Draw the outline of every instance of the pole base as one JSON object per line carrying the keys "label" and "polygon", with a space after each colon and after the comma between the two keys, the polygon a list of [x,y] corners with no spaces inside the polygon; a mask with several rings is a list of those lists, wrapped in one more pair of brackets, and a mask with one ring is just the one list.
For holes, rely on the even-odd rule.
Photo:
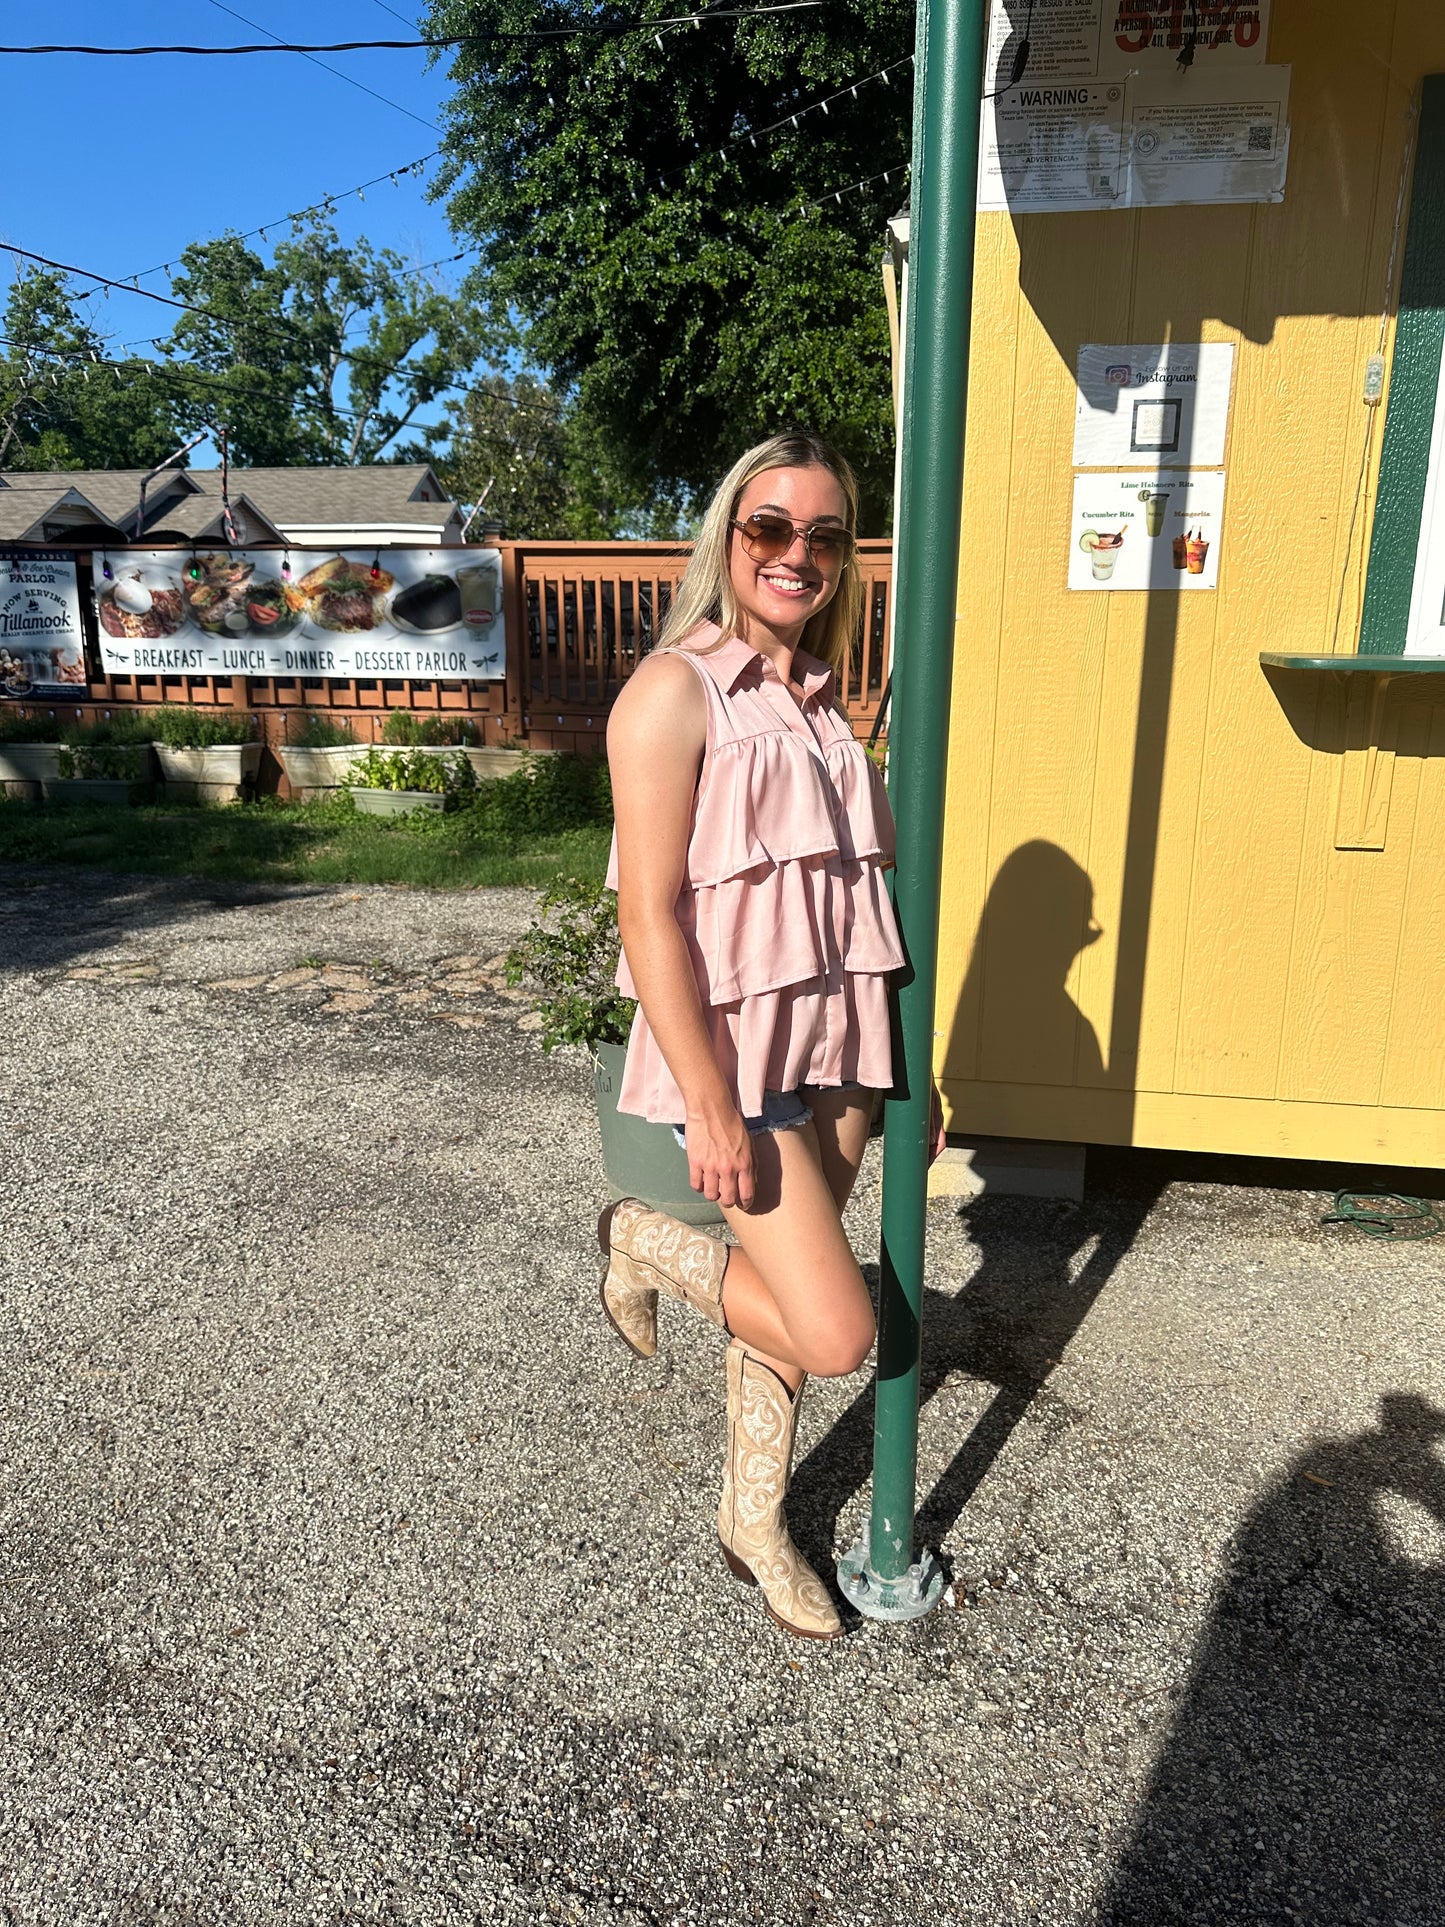
{"label": "pole base", "polygon": [[844,1596],[863,1616],[882,1621],[902,1622],[924,1617],[938,1602],[944,1590],[944,1572],[936,1557],[925,1549],[904,1575],[896,1579],[880,1577],[870,1564],[867,1526],[861,1539],[838,1561],[837,1578]]}

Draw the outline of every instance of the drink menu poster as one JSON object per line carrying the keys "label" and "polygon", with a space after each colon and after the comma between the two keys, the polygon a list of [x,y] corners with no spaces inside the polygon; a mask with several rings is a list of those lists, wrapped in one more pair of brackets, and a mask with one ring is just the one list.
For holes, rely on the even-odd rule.
{"label": "drink menu poster", "polygon": [[1181,592],[1217,588],[1223,538],[1225,472],[1160,470],[1149,474],[1136,470],[1075,476],[1068,562],[1068,585],[1071,590]]}
{"label": "drink menu poster", "polygon": [[400,550],[203,549],[187,550],[98,549],[94,555],[94,595],[104,669],[112,675],[293,676],[345,679],[488,681],[504,677],[506,648],[500,550],[467,548]]}

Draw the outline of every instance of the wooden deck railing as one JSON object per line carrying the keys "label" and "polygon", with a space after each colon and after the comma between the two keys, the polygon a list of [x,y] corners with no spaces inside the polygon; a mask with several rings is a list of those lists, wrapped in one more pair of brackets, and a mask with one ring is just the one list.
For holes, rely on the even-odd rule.
{"label": "wooden deck railing", "polygon": [[[389,682],[292,677],[99,677],[90,684],[84,708],[173,703],[247,708],[258,714],[267,741],[286,741],[293,718],[307,711],[331,711],[363,737],[379,734],[389,710],[464,714],[480,726],[485,742],[587,752],[600,747],[611,702],[651,645],[691,552],[687,545],[640,542],[558,543],[502,543],[508,662],[506,681],[493,683]],[[873,539],[858,545],[866,586],[865,617],[839,692],[857,733],[866,737],[875,720],[888,675],[892,544]]]}
{"label": "wooden deck railing", "polygon": [[[515,606],[519,615],[508,634],[526,639],[525,649],[510,651],[517,672],[524,733],[538,747],[573,747],[603,729],[612,701],[655,638],[690,552],[677,544],[617,543],[594,545],[571,543],[513,545],[510,620]],[[892,545],[884,540],[860,543],[860,558],[866,585],[865,616],[840,693],[858,734],[866,735],[873,724],[888,674]]]}

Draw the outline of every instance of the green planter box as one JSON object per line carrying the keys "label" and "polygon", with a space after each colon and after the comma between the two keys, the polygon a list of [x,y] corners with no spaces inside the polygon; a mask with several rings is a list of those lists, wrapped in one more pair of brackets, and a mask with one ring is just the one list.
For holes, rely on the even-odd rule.
{"label": "green planter box", "polygon": [[447,799],[443,794],[431,792],[382,790],[369,788],[350,787],[348,792],[359,812],[382,817],[398,817],[419,811],[439,812],[445,809]]}
{"label": "green planter box", "polygon": [[694,1191],[689,1183],[687,1159],[668,1126],[618,1112],[616,1107],[625,1063],[625,1046],[605,1043],[594,1046],[595,1088],[605,1168],[611,1198],[634,1196],[693,1226],[711,1226],[725,1222],[718,1206]]}

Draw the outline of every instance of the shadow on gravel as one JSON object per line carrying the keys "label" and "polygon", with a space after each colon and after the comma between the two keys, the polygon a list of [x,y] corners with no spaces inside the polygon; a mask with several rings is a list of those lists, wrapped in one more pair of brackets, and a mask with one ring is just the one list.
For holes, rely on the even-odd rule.
{"label": "shadow on gravel", "polygon": [[1306,1449],[1257,1506],[1232,1544],[1221,1593],[1137,1823],[1097,1917],[1097,1927],[1308,1923],[1308,1927],[1436,1927],[1445,1917],[1445,1563],[1445,1468],[1436,1450],[1445,1433],[1445,1413],[1414,1395],[1384,1395],[1377,1429]]}
{"label": "shadow on gravel", "polygon": [[283,888],[251,884],[225,884],[190,878],[165,878],[0,865],[0,973],[20,974],[62,968],[101,946],[145,939],[176,922],[209,913],[224,913],[240,905],[259,906],[325,892],[294,885]]}
{"label": "shadow on gravel", "polygon": [[[1030,1414],[1046,1423],[1069,1423],[1069,1407],[1048,1390],[1048,1380],[1114,1270],[1131,1246],[1160,1193],[1154,1183],[1133,1183],[1116,1192],[1091,1193],[1081,1205],[1027,1198],[981,1196],[960,1208],[958,1218],[982,1256],[976,1271],[957,1295],[924,1289],[921,1402],[928,1402],[957,1375],[993,1384],[996,1392],[919,1508],[918,1541],[940,1546],[1020,1422]],[[871,1379],[841,1418],[796,1469],[790,1490],[789,1517],[799,1544],[822,1569],[830,1569],[840,1512],[872,1476],[874,1386]]]}

